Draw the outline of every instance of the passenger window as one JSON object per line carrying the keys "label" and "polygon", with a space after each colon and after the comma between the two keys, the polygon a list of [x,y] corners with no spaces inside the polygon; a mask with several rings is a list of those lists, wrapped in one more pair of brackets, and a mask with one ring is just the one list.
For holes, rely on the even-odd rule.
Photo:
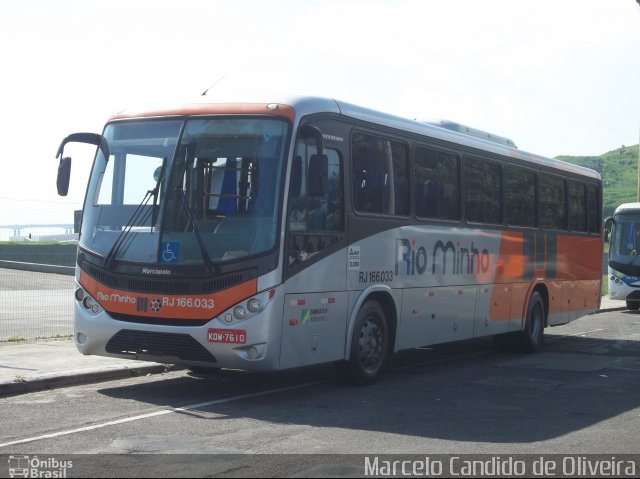
{"label": "passenger window", "polygon": [[290,180],[288,224],[289,235],[289,265],[302,263],[316,254],[340,241],[344,235],[344,206],[342,168],[342,158],[338,151],[326,148],[324,152],[328,159],[328,173],[326,193],[322,196],[312,196],[308,187],[311,180],[309,166],[311,156],[316,154],[316,146],[300,141],[296,145]]}
{"label": "passenger window", "polygon": [[587,215],[588,231],[591,233],[600,233],[599,210],[599,190],[596,186],[588,185],[587,188]]}
{"label": "passenger window", "polygon": [[480,159],[472,158],[466,158],[465,163],[465,217],[467,221],[494,224],[498,224],[502,223],[502,188],[501,165]]}
{"label": "passenger window", "polygon": [[417,217],[457,220],[460,216],[459,181],[459,159],[453,154],[417,146],[415,150],[414,163],[414,193],[415,209]]}
{"label": "passenger window", "polygon": [[558,177],[546,174],[541,174],[539,178],[540,184],[540,215],[541,227],[551,229],[559,229],[563,230],[567,228],[566,215],[566,205],[565,184],[564,180]]}
{"label": "passenger window", "polygon": [[506,212],[507,224],[512,226],[535,227],[536,223],[536,180],[535,173],[532,171],[510,166],[506,170]]}
{"label": "passenger window", "polygon": [[409,214],[409,172],[407,147],[403,143],[357,132],[352,139],[353,178],[353,192],[355,208],[360,212],[399,215],[405,216]]}
{"label": "passenger window", "polygon": [[586,232],[587,230],[586,190],[586,185],[573,182],[569,182],[569,229],[573,231]]}

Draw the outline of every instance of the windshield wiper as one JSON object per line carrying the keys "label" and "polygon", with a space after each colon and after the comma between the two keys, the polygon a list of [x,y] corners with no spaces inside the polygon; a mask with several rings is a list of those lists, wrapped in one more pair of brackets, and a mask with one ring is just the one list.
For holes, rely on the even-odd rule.
{"label": "windshield wiper", "polygon": [[140,203],[117,238],[109,252],[105,258],[104,264],[107,266],[114,260],[118,252],[132,228],[140,219],[142,225],[148,219],[149,215],[148,210],[143,217],[144,208],[152,196],[153,198],[151,213],[152,214],[150,227],[152,232],[157,220],[158,206],[158,199],[160,187],[165,172],[162,169],[157,175],[155,187],[151,190],[148,190]]}
{"label": "windshield wiper", "polygon": [[191,223],[195,235],[204,261],[207,268],[210,274],[217,274],[217,266],[213,262],[210,257],[208,253],[205,245],[202,239],[201,234],[197,226],[188,203],[185,190],[179,187],[175,188],[181,192],[180,196],[182,204],[185,210],[190,223]]}
{"label": "windshield wiper", "polygon": [[[156,216],[156,201],[159,187],[159,183],[158,181],[154,189],[147,191],[140,204],[138,205],[125,226],[120,233],[105,258],[104,262],[104,266],[110,266],[134,225],[137,224],[143,224],[148,219],[149,215],[153,213],[154,219]],[[145,212],[145,207],[153,196],[154,200],[153,211],[147,210]],[[152,221],[151,227],[153,230],[154,223]]]}

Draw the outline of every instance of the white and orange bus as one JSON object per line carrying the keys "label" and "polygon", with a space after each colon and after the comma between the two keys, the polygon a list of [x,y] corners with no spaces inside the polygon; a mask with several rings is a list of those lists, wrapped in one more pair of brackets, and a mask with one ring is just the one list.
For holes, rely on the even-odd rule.
{"label": "white and orange bus", "polygon": [[390,354],[404,349],[490,335],[498,342],[534,351],[542,347],[544,327],[562,324],[598,309],[600,300],[602,235],[601,178],[595,171],[520,151],[510,140],[452,123],[429,124],[392,116],[330,99],[273,97],[239,103],[210,100],[206,95],[196,102],[157,110],[121,112],[110,119],[101,134],[77,133],[66,138],[59,147],[58,193],[67,194],[71,158],[64,157],[64,145],[75,140],[97,146],[84,204],[77,260],[75,303],[75,340],[80,353],[181,364],[193,368],[207,367],[273,371],[332,361],[359,385],[377,380]]}

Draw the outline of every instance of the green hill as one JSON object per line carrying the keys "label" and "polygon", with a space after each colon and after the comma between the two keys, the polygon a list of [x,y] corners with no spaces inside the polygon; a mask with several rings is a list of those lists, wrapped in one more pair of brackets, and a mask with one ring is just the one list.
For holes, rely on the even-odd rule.
{"label": "green hill", "polygon": [[593,169],[601,174],[603,181],[603,211],[604,217],[611,216],[615,208],[622,203],[636,201],[637,195],[638,171],[638,145],[626,146],[610,151],[599,156],[558,156],[557,159]]}

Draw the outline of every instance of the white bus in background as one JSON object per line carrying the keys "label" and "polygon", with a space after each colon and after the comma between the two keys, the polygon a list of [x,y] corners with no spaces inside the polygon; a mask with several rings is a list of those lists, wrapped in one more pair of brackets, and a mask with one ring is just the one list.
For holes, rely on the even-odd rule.
{"label": "white bus in background", "polygon": [[608,295],[610,299],[625,301],[628,309],[637,311],[640,307],[640,202],[622,204],[616,208],[613,217],[606,219],[607,236],[609,243],[608,276]]}

